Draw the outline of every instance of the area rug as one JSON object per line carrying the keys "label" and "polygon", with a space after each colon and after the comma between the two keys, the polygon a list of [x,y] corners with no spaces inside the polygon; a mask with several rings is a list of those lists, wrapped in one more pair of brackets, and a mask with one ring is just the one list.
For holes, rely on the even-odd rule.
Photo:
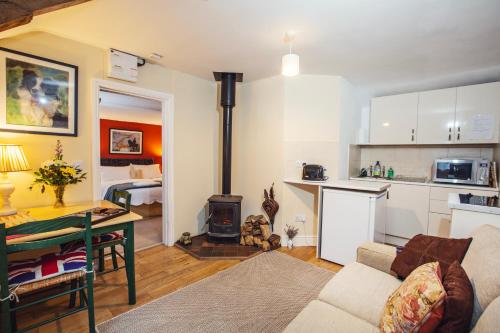
{"label": "area rug", "polygon": [[185,332],[281,332],[310,301],[316,298],[324,285],[333,277],[334,273],[297,259],[285,254],[274,251],[261,254],[232,267],[142,306],[120,315],[97,326],[98,333],[119,333],[130,332],[134,333]]}

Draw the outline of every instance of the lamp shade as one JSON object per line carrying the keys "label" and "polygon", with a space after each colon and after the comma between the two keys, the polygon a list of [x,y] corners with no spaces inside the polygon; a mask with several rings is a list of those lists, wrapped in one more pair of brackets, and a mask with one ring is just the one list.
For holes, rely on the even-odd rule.
{"label": "lamp shade", "polygon": [[25,171],[30,169],[27,159],[22,148],[22,146],[13,144],[0,144],[0,172],[6,172]]}
{"label": "lamp shade", "polygon": [[299,74],[299,55],[290,53],[285,55],[282,58],[282,75],[287,76],[294,76],[298,74]]}

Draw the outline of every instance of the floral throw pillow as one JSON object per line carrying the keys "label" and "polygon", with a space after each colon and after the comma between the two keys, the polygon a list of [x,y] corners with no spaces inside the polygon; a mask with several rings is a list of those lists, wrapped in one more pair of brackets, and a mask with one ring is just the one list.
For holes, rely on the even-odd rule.
{"label": "floral throw pillow", "polygon": [[444,301],[446,294],[445,290],[441,282],[441,270],[438,262],[430,262],[422,265],[416,268],[403,282],[400,286],[387,300],[381,320],[380,325],[380,331],[384,333],[412,333],[416,332],[423,333],[429,333],[435,330],[443,316],[444,310]]}

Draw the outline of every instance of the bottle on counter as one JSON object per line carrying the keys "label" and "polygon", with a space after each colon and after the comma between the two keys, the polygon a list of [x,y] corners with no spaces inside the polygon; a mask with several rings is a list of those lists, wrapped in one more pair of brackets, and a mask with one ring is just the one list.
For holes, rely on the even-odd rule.
{"label": "bottle on counter", "polygon": [[381,174],[382,178],[385,178],[386,173],[386,169],[385,166],[382,166],[382,169]]}
{"label": "bottle on counter", "polygon": [[392,167],[389,167],[387,174],[387,178],[389,179],[393,179],[394,177],[394,171]]}
{"label": "bottle on counter", "polygon": [[377,161],[373,169],[373,177],[380,177],[381,175],[381,166],[379,161]]}
{"label": "bottle on counter", "polygon": [[369,177],[372,177],[373,175],[373,167],[371,164],[369,167]]}

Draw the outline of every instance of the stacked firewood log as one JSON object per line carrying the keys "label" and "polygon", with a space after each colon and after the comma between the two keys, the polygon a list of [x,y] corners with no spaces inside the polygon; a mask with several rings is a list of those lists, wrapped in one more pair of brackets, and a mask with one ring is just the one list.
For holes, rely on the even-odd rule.
{"label": "stacked firewood log", "polygon": [[264,251],[268,251],[277,248],[281,246],[280,241],[280,235],[272,234],[269,223],[264,217],[263,215],[249,215],[246,219],[244,223],[241,227],[241,233],[240,244],[243,245],[256,246],[263,249]]}

